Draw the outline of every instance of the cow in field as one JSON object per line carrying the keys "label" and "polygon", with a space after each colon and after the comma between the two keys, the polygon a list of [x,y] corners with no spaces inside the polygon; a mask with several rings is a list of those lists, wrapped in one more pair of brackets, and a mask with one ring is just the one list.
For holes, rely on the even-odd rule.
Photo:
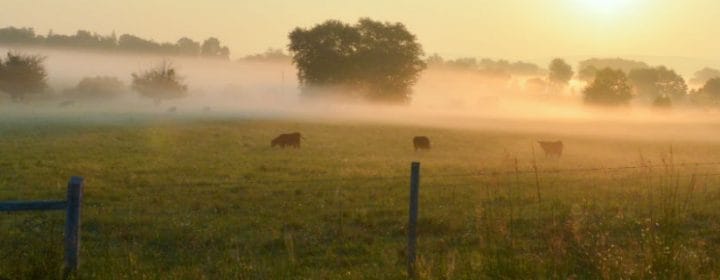
{"label": "cow in field", "polygon": [[561,141],[538,141],[538,142],[545,153],[546,158],[547,157],[553,156],[558,158],[562,155],[563,149],[563,142]]}
{"label": "cow in field", "polygon": [[278,146],[282,148],[284,148],[287,146],[296,148],[300,148],[300,142],[301,138],[304,139],[299,132],[293,132],[295,133],[291,133],[281,134],[275,138],[271,141],[271,147],[275,147]]}
{"label": "cow in field", "polygon": [[413,138],[413,143],[415,151],[420,150],[430,150],[431,148],[430,141],[428,137],[424,136],[417,136]]}

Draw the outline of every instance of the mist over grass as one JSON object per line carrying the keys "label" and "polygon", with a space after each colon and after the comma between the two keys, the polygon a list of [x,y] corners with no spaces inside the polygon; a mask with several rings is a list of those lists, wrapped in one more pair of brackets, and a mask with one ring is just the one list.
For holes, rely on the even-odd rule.
{"label": "mist over grass", "polygon": [[[33,120],[96,122],[141,122],[159,119],[236,118],[306,120],[343,122],[354,121],[457,128],[532,132],[556,138],[566,134],[577,134],[651,138],[660,136],[671,139],[707,141],[717,136],[713,129],[720,120],[720,114],[714,110],[705,110],[679,105],[670,110],[657,110],[647,106],[634,105],[610,109],[587,106],[582,102],[581,92],[586,83],[573,80],[567,88],[535,90],[529,82],[534,76],[524,76],[501,79],[480,75],[473,72],[431,68],[422,73],[409,105],[384,105],[354,100],[310,100],[300,96],[295,68],[286,61],[228,61],[191,58],[104,54],[45,49],[23,49],[23,53],[35,53],[45,56],[49,85],[52,91],[26,103],[13,103],[6,97],[0,98],[0,114],[4,122]],[[115,98],[88,100],[78,100],[63,94],[64,90],[74,87],[82,78],[100,76],[116,77],[128,86],[132,80],[130,74],[152,66],[164,60],[171,61],[189,88],[188,97],[164,101],[159,106],[129,89]]]}

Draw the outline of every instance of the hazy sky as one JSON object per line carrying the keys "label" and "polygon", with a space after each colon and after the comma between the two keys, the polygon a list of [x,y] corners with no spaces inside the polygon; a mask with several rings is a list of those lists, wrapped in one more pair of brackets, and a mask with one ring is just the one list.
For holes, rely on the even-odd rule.
{"label": "hazy sky", "polygon": [[162,41],[174,41],[186,35],[196,40],[216,36],[229,45],[235,57],[262,51],[269,47],[284,47],[287,43],[287,33],[296,26],[309,27],[330,18],[354,22],[360,17],[370,17],[378,20],[403,22],[419,39],[428,54],[436,52],[448,57],[465,56],[523,59],[540,59],[556,56],[596,55],[600,56],[631,55],[669,56],[720,59],[720,37],[717,30],[720,25],[720,0],[443,0],[375,0],[353,1],[305,0],[259,0],[255,1],[225,0],[184,1],[180,0],[0,0],[0,26],[18,26],[35,27],[37,32],[44,34],[51,28],[57,33],[74,33],[78,28],[108,34],[114,30],[119,34],[129,33]]}

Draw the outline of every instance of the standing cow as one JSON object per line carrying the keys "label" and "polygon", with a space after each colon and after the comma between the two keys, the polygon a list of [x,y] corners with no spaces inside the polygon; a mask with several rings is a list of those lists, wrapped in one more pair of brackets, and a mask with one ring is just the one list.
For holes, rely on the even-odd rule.
{"label": "standing cow", "polygon": [[413,143],[415,151],[420,150],[430,150],[431,148],[430,141],[428,137],[424,136],[417,136],[413,138]]}
{"label": "standing cow", "polygon": [[563,142],[561,141],[538,141],[538,142],[545,153],[546,158],[551,156],[559,158],[562,154],[563,150]]}
{"label": "standing cow", "polygon": [[300,148],[300,142],[301,138],[304,139],[299,132],[295,132],[293,133],[281,134],[275,138],[271,141],[271,147],[280,146],[281,148],[285,148],[287,146],[296,148]]}

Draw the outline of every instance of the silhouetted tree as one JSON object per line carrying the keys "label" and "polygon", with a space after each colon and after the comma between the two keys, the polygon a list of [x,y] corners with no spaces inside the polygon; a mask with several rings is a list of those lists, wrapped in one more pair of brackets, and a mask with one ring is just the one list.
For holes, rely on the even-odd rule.
{"label": "silhouetted tree", "polygon": [[435,53],[431,55],[426,59],[426,65],[429,67],[444,66],[445,61],[443,57],[436,53]]}
{"label": "silhouetted tree", "polygon": [[211,37],[204,41],[201,47],[201,55],[208,57],[229,59],[229,50],[226,46],[221,46],[220,42],[217,38]]}
{"label": "silhouetted tree", "polygon": [[484,58],[479,61],[475,58],[469,57],[445,60],[441,56],[434,54],[426,59],[428,66],[433,67],[445,67],[460,70],[479,71],[477,72],[484,76],[495,77],[504,77],[508,78],[512,76],[529,76],[541,74],[543,71],[540,67],[535,64],[521,61],[511,62],[503,59],[495,60],[487,58]]}
{"label": "silhouetted tree", "polygon": [[411,86],[416,83],[420,73],[426,66],[421,57],[423,53],[421,45],[416,41],[416,37],[412,34],[400,23],[383,23],[364,18],[353,26],[334,20],[329,20],[310,29],[297,28],[289,34],[290,42],[289,49],[293,56],[293,62],[298,69],[298,77],[305,95],[312,95],[317,87],[349,87],[352,91],[342,91],[332,92],[338,95],[347,96],[355,92],[367,99],[395,102],[407,102],[411,93]]}
{"label": "silhouetted tree", "polygon": [[477,59],[470,57],[465,57],[463,58],[459,58],[445,61],[445,65],[448,67],[457,69],[466,70],[478,70],[478,63]]}
{"label": "silhouetted tree", "polygon": [[690,80],[690,83],[697,85],[703,85],[709,80],[715,78],[720,78],[720,70],[712,68],[706,67],[694,73],[694,77]]}
{"label": "silhouetted tree", "polygon": [[571,66],[561,59],[557,58],[550,63],[549,68],[549,76],[548,78],[550,82],[556,85],[567,85],[574,73]]}
{"label": "silhouetted tree", "polygon": [[196,56],[200,54],[200,43],[186,37],[182,37],[184,38],[179,39],[176,44],[178,49],[178,52],[183,55],[194,56]]}
{"label": "silhouetted tree", "polygon": [[[609,68],[622,71],[628,73],[632,70],[636,69],[649,68],[650,66],[645,62],[626,59],[618,58],[592,58],[580,62],[578,68],[581,71],[589,67],[593,67],[595,71],[588,71],[587,74],[592,74],[598,70],[601,69]],[[594,75],[584,75],[579,78],[588,81],[592,80],[594,77]]]}
{"label": "silhouetted tree", "polygon": [[598,70],[595,66],[592,65],[584,66],[584,67],[579,69],[581,70],[578,73],[578,79],[583,81],[590,82],[594,79],[596,74]]}
{"label": "silhouetted tree", "polygon": [[43,39],[41,37],[39,38],[35,33],[33,28],[16,28],[11,26],[9,27],[0,29],[0,43],[7,44],[33,44]]}
{"label": "silhouetted tree", "polygon": [[648,101],[654,102],[660,97],[667,97],[676,100],[683,98],[687,93],[688,87],[683,78],[674,71],[663,66],[652,68],[643,68],[631,70],[628,75],[628,79],[635,88],[638,97],[643,98]]}
{"label": "silhouetted tree", "polygon": [[158,44],[150,40],[148,40],[132,35],[128,34],[124,34],[119,37],[118,44],[118,49],[124,51],[143,52],[157,52],[160,48]]}
{"label": "silhouetted tree", "polygon": [[670,97],[666,96],[657,96],[653,101],[652,106],[658,108],[665,108],[665,109],[673,107],[672,106],[672,100]]}
{"label": "silhouetted tree", "polygon": [[[141,38],[130,34],[123,34],[118,38],[113,31],[112,35],[104,36],[84,30],[79,30],[73,35],[69,35],[55,34],[51,29],[46,37],[35,35],[33,28],[21,28],[8,27],[4,28],[0,28],[0,44],[10,44],[37,45],[50,47],[92,49],[108,51],[115,51],[177,55],[199,56],[201,53],[201,44],[185,37],[181,38],[175,43],[164,42],[160,43],[154,41]],[[203,55],[207,57],[220,58],[229,58],[229,49],[221,45],[219,40],[215,38],[209,38],[203,45]]]}
{"label": "silhouetted tree", "polygon": [[627,77],[623,71],[606,68],[597,72],[594,81],[583,91],[585,103],[599,105],[621,105],[626,104],[632,99],[632,87],[629,82]]}
{"label": "silhouetted tree", "polygon": [[4,60],[0,59],[0,91],[9,94],[14,101],[21,101],[25,99],[28,94],[33,94],[40,93],[46,90],[47,86],[46,80],[47,74],[43,63],[45,57],[34,55],[27,55],[10,52],[8,52]]}
{"label": "silhouetted tree", "polygon": [[125,84],[116,77],[102,76],[95,77],[84,77],[74,88],[63,91],[69,97],[83,99],[109,99],[117,97],[126,90]]}
{"label": "silhouetted tree", "polygon": [[525,81],[525,85],[524,87],[527,92],[535,94],[545,94],[548,88],[548,84],[544,79],[536,77],[537,78],[532,78]]}
{"label": "silhouetted tree", "polygon": [[242,60],[260,62],[290,62],[292,59],[292,57],[281,50],[283,49],[277,49],[269,48],[263,53],[252,55],[245,56]]}
{"label": "silhouetted tree", "polygon": [[136,90],[142,96],[153,99],[156,105],[160,104],[162,100],[179,98],[184,97],[187,93],[187,86],[182,83],[182,78],[177,75],[176,70],[170,62],[164,61],[162,63],[142,73],[132,73],[132,89]]}

